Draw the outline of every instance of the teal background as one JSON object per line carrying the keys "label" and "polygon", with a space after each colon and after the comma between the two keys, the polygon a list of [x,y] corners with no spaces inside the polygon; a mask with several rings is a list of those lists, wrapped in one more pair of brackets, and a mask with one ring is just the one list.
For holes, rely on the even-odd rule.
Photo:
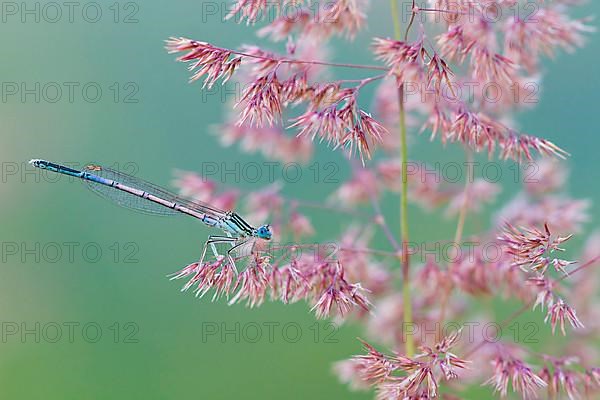
{"label": "teal background", "polygon": [[[334,332],[335,343],[325,339],[330,330],[324,321],[318,324],[319,333],[315,339],[315,321],[306,304],[288,306],[270,302],[257,309],[199,300],[178,291],[183,282],[170,282],[165,276],[195,259],[209,230],[191,220],[154,218],[128,211],[104,202],[64,177],[54,183],[25,166],[30,157],[82,164],[90,161],[135,166],[138,175],[167,186],[175,169],[198,170],[204,161],[262,161],[262,157],[220,147],[216,137],[208,134],[210,126],[222,120],[224,108],[219,95],[202,97],[199,84],[187,85],[188,71],[163,50],[163,41],[170,36],[185,36],[229,47],[255,42],[254,28],[205,15],[202,1],[148,2],[137,3],[136,23],[122,23],[124,16],[135,10],[122,1],[119,22],[115,24],[111,3],[101,3],[103,15],[98,23],[86,23],[77,11],[72,24],[65,15],[56,23],[25,21],[10,15],[0,25],[3,58],[0,68],[3,83],[97,82],[104,91],[98,103],[85,102],[77,89],[73,104],[63,98],[55,104],[12,96],[0,104],[2,179],[0,191],[2,202],[0,240],[3,244],[0,286],[2,333],[17,325],[19,333],[0,338],[0,397],[25,399],[182,398],[337,398],[355,399],[370,398],[370,394],[351,392],[331,374],[331,363],[357,353],[361,347],[354,338],[365,334],[351,323]],[[600,85],[597,67],[600,41],[591,34],[587,46],[571,55],[561,53],[554,62],[546,62],[542,96],[538,107],[518,117],[524,130],[551,139],[571,153],[569,189],[574,196],[599,200],[597,119]],[[335,39],[331,48],[336,61],[369,62],[369,43],[371,36],[388,36],[392,31],[386,3],[373,2],[367,29],[351,44]],[[231,337],[202,339],[202,327],[277,322],[273,344],[265,336],[255,344]],[[28,247],[57,245],[64,250],[67,242],[79,243],[72,262],[64,253],[57,262],[6,253],[6,246]],[[452,220],[441,227],[437,216],[427,216],[414,208],[414,239],[446,239],[455,228]],[[425,136],[413,139],[412,158],[430,161],[455,159],[462,154],[451,146],[443,153],[440,143],[429,144]],[[286,195],[319,202],[338,186],[334,184],[314,185],[308,179],[285,188]],[[327,240],[345,224],[343,218],[310,210],[320,240]],[[61,325],[63,337],[55,343],[31,334],[21,338],[22,323],[31,330],[38,323],[50,330],[53,323]],[[342,157],[320,148],[316,158],[322,162],[332,159],[340,164],[339,179],[349,175]],[[303,333],[296,344],[284,338],[280,328],[287,323],[298,323]],[[85,259],[80,250],[86,243],[96,243],[103,251],[97,263]],[[85,339],[80,328],[90,323],[99,325],[103,331],[97,344]],[[396,231],[398,218],[395,198],[386,199],[384,211]],[[123,103],[127,82],[135,83],[137,103]],[[600,4],[590,3],[577,11],[582,15],[599,14]],[[115,103],[109,87],[117,82],[122,93]],[[78,323],[71,342],[65,323]],[[338,77],[356,78],[361,72],[343,71]],[[515,185],[509,185],[500,198],[507,199]],[[239,182],[241,190],[253,189],[251,184]],[[130,249],[135,249],[131,263],[126,262]],[[368,104],[370,91],[366,90],[364,102]]]}

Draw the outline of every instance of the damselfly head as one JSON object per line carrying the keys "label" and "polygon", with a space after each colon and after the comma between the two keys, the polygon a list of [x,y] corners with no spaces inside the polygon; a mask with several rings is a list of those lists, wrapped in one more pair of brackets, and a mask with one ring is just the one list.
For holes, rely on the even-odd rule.
{"label": "damselfly head", "polygon": [[33,165],[34,167],[43,169],[47,168],[48,164],[48,162],[44,160],[38,159],[31,159],[29,162],[29,164]]}
{"label": "damselfly head", "polygon": [[256,237],[266,240],[270,240],[272,236],[272,231],[271,233],[270,225],[266,224],[268,225],[263,225],[256,229],[255,234]]}

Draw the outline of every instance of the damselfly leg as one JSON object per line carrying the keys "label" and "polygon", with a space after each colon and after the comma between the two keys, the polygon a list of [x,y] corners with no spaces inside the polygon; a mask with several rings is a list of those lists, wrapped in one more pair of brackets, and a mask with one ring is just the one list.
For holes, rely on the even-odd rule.
{"label": "damselfly leg", "polygon": [[211,235],[205,243],[203,249],[202,255],[199,261],[199,265],[203,265],[204,261],[208,247],[210,247],[216,259],[220,256],[215,245],[220,244],[230,244],[232,247],[227,253],[228,260],[237,273],[237,269],[235,263],[230,253],[233,249],[237,247],[236,243],[237,239],[232,237],[224,236],[217,236]]}
{"label": "damselfly leg", "polygon": [[[228,258],[233,262],[233,258],[231,255],[233,252],[239,249],[243,246],[247,244],[251,240],[245,240],[233,246],[227,253]],[[254,242],[251,245],[250,255],[251,254],[253,254]],[[234,267],[235,269],[235,264]]]}

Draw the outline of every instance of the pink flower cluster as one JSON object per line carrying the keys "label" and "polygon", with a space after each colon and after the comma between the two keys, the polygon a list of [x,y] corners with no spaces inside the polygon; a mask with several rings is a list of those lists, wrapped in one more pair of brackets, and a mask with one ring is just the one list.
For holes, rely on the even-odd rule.
{"label": "pink flower cluster", "polygon": [[421,353],[411,358],[399,355],[388,356],[380,352],[367,343],[362,342],[368,354],[355,356],[351,360],[339,363],[336,367],[344,375],[344,379],[360,388],[363,382],[376,387],[378,399],[408,399],[431,398],[437,397],[440,379],[451,380],[459,378],[459,370],[467,368],[469,362],[458,357],[449,351],[457,342],[460,337],[460,332],[455,332],[432,347],[422,346]]}
{"label": "pink flower cluster", "polygon": [[525,268],[544,275],[548,267],[552,265],[556,271],[566,273],[565,267],[573,263],[565,260],[549,257],[550,254],[556,251],[564,251],[560,245],[570,239],[573,235],[553,237],[546,223],[543,230],[532,227],[523,227],[519,229],[507,223],[502,235],[497,239],[507,247],[506,253],[514,257],[513,265],[518,267]]}
{"label": "pink flower cluster", "polygon": [[365,17],[364,9],[365,1],[361,0],[338,0],[324,4],[316,4],[316,11],[309,1],[299,0],[286,0],[278,2],[270,2],[266,0],[237,0],[228,16],[229,19],[239,14],[239,21],[247,20],[248,23],[254,23],[267,15],[272,15],[273,8],[278,15],[271,23],[259,31],[259,35],[269,35],[275,40],[283,40],[296,30],[306,38],[318,38],[328,37],[334,34],[345,34],[350,38],[359,30],[364,23]]}
{"label": "pink flower cluster", "polygon": [[493,386],[495,391],[499,393],[502,397],[506,397],[508,393],[508,386],[511,381],[513,390],[521,394],[524,399],[532,398],[536,398],[536,391],[540,388],[546,387],[547,383],[539,376],[534,373],[531,368],[520,359],[504,354],[499,353],[493,360],[494,374],[486,383]]}
{"label": "pink flower cluster", "polygon": [[[308,136],[313,140],[317,137],[336,147],[345,147],[351,154],[356,151],[364,162],[365,155],[370,158],[369,141],[380,142],[388,130],[372,118],[370,114],[357,107],[357,97],[360,89],[374,79],[361,80],[354,88],[342,88],[342,82],[329,83],[325,85],[309,83],[307,68],[299,62],[268,52],[256,47],[248,46],[239,52],[235,52],[185,38],[173,38],[167,42],[168,52],[188,52],[177,60],[184,62],[194,61],[188,69],[196,71],[191,80],[196,80],[206,75],[205,85],[211,86],[220,78],[227,80],[243,60],[247,62],[251,68],[248,72],[251,77],[235,107],[240,107],[241,111],[235,125],[243,127],[270,127],[283,123],[283,111],[286,106],[306,102],[307,106],[306,112],[300,116],[292,119],[290,128],[299,127],[298,137]],[[233,59],[229,59],[233,53],[239,56]]]}
{"label": "pink flower cluster", "polygon": [[172,279],[190,278],[183,287],[182,292],[194,287],[194,291],[197,297],[201,297],[214,288],[213,301],[223,296],[230,298],[229,304],[245,301],[251,307],[261,305],[267,297],[287,303],[305,300],[313,304],[312,308],[317,318],[324,318],[333,315],[346,316],[355,306],[368,312],[369,303],[360,284],[349,283],[345,277],[345,272],[340,262],[315,261],[308,258],[294,259],[286,264],[272,264],[268,257],[255,254],[240,273],[223,256],[212,262],[201,263],[195,262],[172,275]]}
{"label": "pink flower cluster", "polygon": [[[569,176],[564,160],[570,155],[548,138],[520,132],[513,112],[534,107],[519,95],[525,87],[540,85],[544,58],[582,46],[584,34],[592,30],[585,19],[573,19],[569,14],[578,1],[562,0],[537,2],[535,15],[521,16],[523,1],[495,0],[482,3],[468,0],[430,0],[412,4],[408,22],[402,20],[395,0],[390,3],[395,36],[371,38],[373,65],[334,61],[327,40],[334,36],[353,39],[367,23],[367,0],[334,0],[325,5],[298,1],[235,0],[230,17],[261,26],[257,34],[284,48],[278,52],[251,44],[232,49],[185,38],[170,38],[166,48],[188,66],[193,80],[204,79],[204,88],[236,79],[243,89],[227,107],[226,120],[212,131],[224,146],[239,144],[243,152],[257,153],[269,160],[307,163],[314,159],[318,142],[346,152],[345,158],[333,153],[329,158],[347,164],[350,173],[318,201],[286,197],[283,185],[275,184],[244,194],[234,189],[217,190],[218,185],[194,174],[181,173],[176,182],[183,195],[243,213],[254,225],[268,220],[279,243],[291,240],[294,245],[269,247],[257,240],[248,254],[236,254],[237,271],[224,257],[189,265],[174,275],[173,279],[188,278],[183,290],[193,290],[199,298],[212,291],[214,300],[226,296],[230,302],[258,306],[268,298],[286,303],[307,301],[317,317],[349,317],[366,330],[365,353],[337,363],[335,369],[340,379],[355,389],[374,389],[377,399],[471,399],[468,389],[483,384],[500,397],[508,397],[511,390],[522,398],[535,398],[545,390],[550,398],[576,398],[595,395],[600,390],[597,344],[600,327],[597,305],[600,282],[594,268],[600,265],[599,235],[591,235],[581,252],[568,255],[572,262],[557,256],[571,237],[584,231],[590,201],[570,197],[564,188]],[[501,208],[491,209],[502,189],[501,182],[490,182],[470,169],[463,182],[448,182],[426,162],[417,162],[410,150],[423,132],[445,144],[459,144],[469,161],[496,156],[502,161],[515,162],[520,188]],[[495,342],[488,339],[487,323],[506,331],[520,325],[519,318],[533,312],[540,306],[549,330],[567,335],[566,327],[571,324],[570,343],[552,342],[551,355],[535,353],[523,342],[511,343],[505,334]],[[333,260],[318,244],[302,242],[338,227]],[[498,307],[488,307],[490,301],[501,302],[508,300],[522,302],[522,308],[497,316]],[[492,88],[505,95],[493,102],[484,90],[467,91],[464,87]],[[449,335],[445,325],[460,321],[464,329]],[[445,221],[456,219],[453,235],[447,241]],[[365,97],[373,83],[378,83],[370,109]],[[394,355],[386,355],[369,342],[391,346]],[[462,342],[468,326],[476,341]],[[389,197],[401,198],[390,214]],[[396,235],[398,220],[394,215],[400,209],[401,236]],[[299,256],[289,256],[297,249],[314,249]],[[428,223],[440,228],[430,233],[422,230]],[[415,218],[408,202],[420,206]],[[337,77],[337,71],[353,71],[353,75]],[[407,335],[407,322],[416,333]],[[293,18],[286,14],[290,7],[295,9]]]}

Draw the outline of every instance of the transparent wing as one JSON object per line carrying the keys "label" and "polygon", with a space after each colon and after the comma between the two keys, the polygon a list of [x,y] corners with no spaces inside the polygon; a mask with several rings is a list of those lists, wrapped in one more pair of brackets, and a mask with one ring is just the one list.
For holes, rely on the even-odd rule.
{"label": "transparent wing", "polygon": [[[226,215],[226,211],[215,208],[205,203],[189,200],[176,195],[166,189],[136,177],[109,168],[93,165],[85,166],[85,171],[103,178],[113,180],[121,184],[144,191],[167,201],[177,203],[200,213],[207,214],[219,218]],[[131,209],[145,214],[160,215],[165,216],[179,214],[177,210],[171,209],[162,205],[117,189],[109,186],[86,180],[88,187],[94,192],[100,196],[113,202],[120,206]]]}

